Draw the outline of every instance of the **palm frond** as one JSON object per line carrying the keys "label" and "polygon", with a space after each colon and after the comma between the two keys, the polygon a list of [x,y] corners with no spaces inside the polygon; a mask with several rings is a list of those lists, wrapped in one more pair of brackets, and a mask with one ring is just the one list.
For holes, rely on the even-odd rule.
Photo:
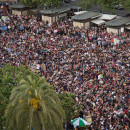
{"label": "palm frond", "polygon": [[10,102],[7,107],[5,111],[5,116],[7,120],[6,125],[7,123],[7,129],[12,130],[24,130],[33,128],[37,130],[41,130],[41,128],[51,130],[62,130],[62,121],[64,114],[64,112],[61,106],[58,96],[54,90],[55,89],[52,89],[51,85],[46,82],[45,78],[39,78],[35,76],[28,76],[26,80],[22,80],[20,81],[19,86],[16,87],[12,90],[10,98]]}

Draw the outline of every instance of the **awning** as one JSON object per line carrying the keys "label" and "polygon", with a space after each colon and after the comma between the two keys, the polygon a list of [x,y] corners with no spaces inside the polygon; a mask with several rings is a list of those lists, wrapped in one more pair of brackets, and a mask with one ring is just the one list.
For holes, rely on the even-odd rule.
{"label": "awning", "polygon": [[104,14],[102,14],[102,16],[97,19],[106,20],[111,20],[115,18],[116,18],[117,15]]}
{"label": "awning", "polygon": [[130,26],[128,26],[124,28],[126,28],[126,29],[130,30]]}
{"label": "awning", "polygon": [[105,23],[105,21],[100,19],[97,19],[90,21],[95,24],[100,25]]}
{"label": "awning", "polygon": [[82,21],[89,20],[90,22],[90,18],[92,21],[92,19],[97,18],[101,16],[101,14],[96,12],[94,12],[89,11],[76,15],[72,16],[72,20],[77,21]]}
{"label": "awning", "polygon": [[118,17],[118,18],[111,20],[105,23],[107,27],[108,26],[113,27],[117,27],[127,25],[130,23],[130,18],[128,17]]}
{"label": "awning", "polygon": [[129,22],[127,23],[126,24],[126,25],[130,25],[130,22]]}
{"label": "awning", "polygon": [[80,11],[78,12],[74,12],[75,15],[81,14],[85,12],[88,12],[86,11]]}

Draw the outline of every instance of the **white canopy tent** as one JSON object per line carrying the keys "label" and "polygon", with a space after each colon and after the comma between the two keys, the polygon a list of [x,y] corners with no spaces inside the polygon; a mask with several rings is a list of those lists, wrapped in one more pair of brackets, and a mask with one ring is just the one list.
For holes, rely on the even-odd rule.
{"label": "white canopy tent", "polygon": [[75,15],[78,15],[89,11],[80,11],[78,12],[74,12]]}
{"label": "white canopy tent", "polygon": [[96,20],[92,20],[91,22],[97,25],[100,25],[105,23],[105,21],[100,19],[94,19]]}
{"label": "white canopy tent", "polygon": [[103,14],[97,19],[106,20],[111,20],[117,17],[117,15],[104,14]]}

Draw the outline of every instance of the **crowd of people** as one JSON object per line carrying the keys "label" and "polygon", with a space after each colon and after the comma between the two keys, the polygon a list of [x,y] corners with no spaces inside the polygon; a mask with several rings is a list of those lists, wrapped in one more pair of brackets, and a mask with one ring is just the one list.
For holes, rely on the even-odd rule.
{"label": "crowd of people", "polygon": [[47,22],[38,21],[36,17],[19,17],[16,15],[12,15],[8,14],[9,20],[0,20],[0,25],[6,26],[6,30],[1,29],[0,44],[0,67],[5,63],[17,66],[22,65],[30,68],[28,69],[41,73],[41,75],[46,77],[47,81],[51,83],[54,87],[57,93],[65,92],[69,92],[75,94],[75,101],[79,103],[82,107],[84,115],[83,117],[91,116],[92,120],[92,124],[89,129],[96,130],[129,130],[129,92],[129,81],[130,77],[129,70],[129,65],[130,55],[129,51],[130,41],[130,32],[126,32],[119,34],[107,33],[105,26],[98,27],[84,28],[73,27],[73,22],[69,19],[63,22],[58,22],[55,24],[51,24]]}

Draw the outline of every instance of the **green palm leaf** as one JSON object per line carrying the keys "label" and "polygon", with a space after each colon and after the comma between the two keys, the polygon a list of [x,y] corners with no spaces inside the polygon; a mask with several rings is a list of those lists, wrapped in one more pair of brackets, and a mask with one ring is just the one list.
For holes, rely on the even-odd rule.
{"label": "green palm leaf", "polygon": [[40,130],[44,129],[53,130],[58,130],[58,129],[62,130],[62,124],[64,113],[64,112],[61,106],[60,101],[57,94],[56,93],[52,88],[51,85],[46,82],[45,78],[39,78],[32,76],[33,77],[29,76],[28,77],[26,80],[21,80],[19,84],[20,85],[16,87],[12,90],[10,98],[10,102],[7,107],[5,111],[5,116],[7,120],[6,124],[7,124],[6,128],[9,130],[25,130],[33,128],[35,130]]}

